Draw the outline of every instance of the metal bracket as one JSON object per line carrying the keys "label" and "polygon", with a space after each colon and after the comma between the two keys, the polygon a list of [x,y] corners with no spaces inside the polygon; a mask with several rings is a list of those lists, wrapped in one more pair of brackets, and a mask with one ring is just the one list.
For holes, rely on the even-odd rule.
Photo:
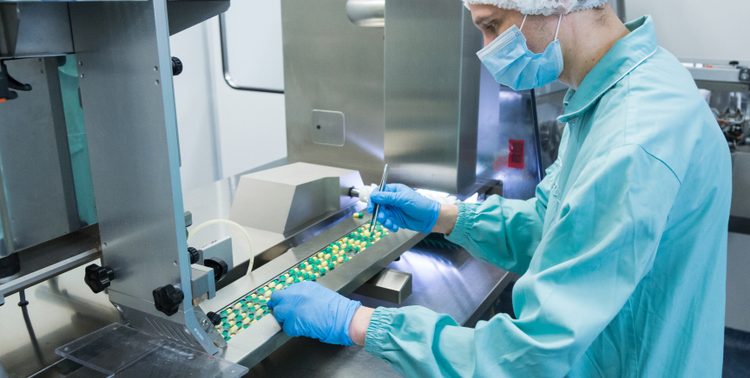
{"label": "metal bracket", "polygon": [[227,263],[230,269],[234,266],[233,262],[232,243],[231,238],[225,238],[225,239],[213,242],[210,244],[202,248],[203,252],[202,259],[199,261],[200,265],[204,263],[205,259],[219,259]]}
{"label": "metal bracket", "polygon": [[362,295],[395,303],[400,304],[412,293],[412,278],[411,274],[387,268],[382,271],[359,287],[355,292]]}
{"label": "metal bracket", "polygon": [[739,75],[738,80],[741,82],[750,84],[750,68],[746,67],[739,67]]}
{"label": "metal bracket", "polygon": [[192,294],[194,299],[202,297],[205,294],[208,300],[216,296],[216,290],[214,274],[214,269],[198,264],[192,264],[191,267],[192,271],[191,280]]}

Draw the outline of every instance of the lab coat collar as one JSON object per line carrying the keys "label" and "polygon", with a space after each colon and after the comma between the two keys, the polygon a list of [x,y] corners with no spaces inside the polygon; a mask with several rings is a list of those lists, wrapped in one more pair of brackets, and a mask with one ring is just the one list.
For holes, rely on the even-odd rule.
{"label": "lab coat collar", "polygon": [[644,16],[625,25],[631,32],[619,40],[613,46],[586,76],[577,90],[569,89],[564,100],[564,114],[558,118],[558,122],[565,123],[584,114],[590,108],[610,89],[656,52],[658,47],[653,22],[651,16]]}

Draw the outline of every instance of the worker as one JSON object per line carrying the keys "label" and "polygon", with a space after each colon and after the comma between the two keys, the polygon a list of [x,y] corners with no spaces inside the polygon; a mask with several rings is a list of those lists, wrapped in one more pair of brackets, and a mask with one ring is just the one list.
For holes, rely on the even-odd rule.
{"label": "worker", "polygon": [[484,35],[485,47],[477,55],[498,82],[519,90],[543,86],[557,79],[570,86],[559,121],[566,124],[559,156],[537,188],[535,198],[525,201],[491,197],[479,204],[440,205],[399,184],[373,194],[370,201],[381,205],[380,221],[390,228],[442,233],[480,259],[520,274],[512,293],[515,318],[501,313],[473,328],[461,327],[453,318],[422,307],[370,309],[314,283],[295,285],[273,295],[270,304],[287,334],[314,337],[329,343],[364,345],[367,351],[386,360],[406,376],[509,377],[650,377],[721,376],[724,324],[726,248],[731,185],[729,150],[714,117],[698,91],[690,74],[670,53],[657,45],[653,20],[646,16],[624,26],[604,0],[466,0],[474,21]]}

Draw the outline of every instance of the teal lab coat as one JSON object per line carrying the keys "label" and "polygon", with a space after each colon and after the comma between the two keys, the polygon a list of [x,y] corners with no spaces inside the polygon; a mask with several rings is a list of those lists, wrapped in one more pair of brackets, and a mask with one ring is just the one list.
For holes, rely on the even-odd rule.
{"label": "teal lab coat", "polygon": [[724,324],[726,245],[731,191],[730,154],[720,129],[686,69],[669,53],[657,45],[652,18],[645,17],[627,25],[631,32],[615,44],[576,89],[568,91],[560,121],[567,124],[558,157],[532,199],[523,201],[493,197],[481,204],[461,204],[457,223],[449,238],[479,258],[522,275],[513,291],[513,304],[517,319],[501,313],[473,328],[460,327],[453,319],[421,307],[377,308],[366,334],[366,350],[386,360],[407,376],[504,377],[708,377],[721,376]]}

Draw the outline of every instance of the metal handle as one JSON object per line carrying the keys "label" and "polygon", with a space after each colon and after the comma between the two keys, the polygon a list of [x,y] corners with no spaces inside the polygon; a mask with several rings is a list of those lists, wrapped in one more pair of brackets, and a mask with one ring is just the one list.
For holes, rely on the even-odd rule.
{"label": "metal handle", "polygon": [[348,0],[346,4],[346,9],[347,15],[351,22],[360,27],[374,27],[383,28],[385,24],[385,0]]}

